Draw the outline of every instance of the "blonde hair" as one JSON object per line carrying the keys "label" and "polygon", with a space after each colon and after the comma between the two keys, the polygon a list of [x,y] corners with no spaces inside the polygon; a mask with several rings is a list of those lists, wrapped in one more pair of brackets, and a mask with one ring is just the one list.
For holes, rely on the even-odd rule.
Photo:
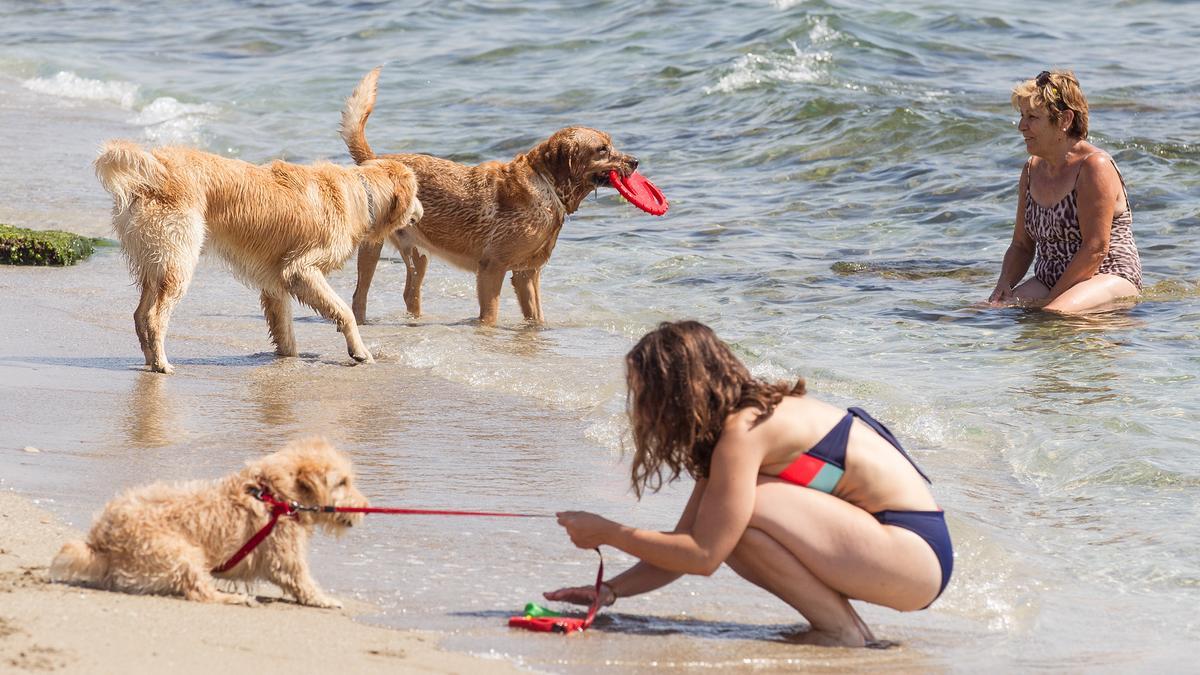
{"label": "blonde hair", "polygon": [[1013,88],[1011,101],[1014,108],[1019,109],[1021,102],[1027,102],[1031,107],[1047,110],[1052,122],[1058,123],[1068,109],[1074,113],[1074,118],[1066,133],[1072,137],[1082,140],[1088,138],[1089,122],[1088,104],[1077,79],[1072,71],[1055,70],[1044,71],[1036,77],[1020,83]]}

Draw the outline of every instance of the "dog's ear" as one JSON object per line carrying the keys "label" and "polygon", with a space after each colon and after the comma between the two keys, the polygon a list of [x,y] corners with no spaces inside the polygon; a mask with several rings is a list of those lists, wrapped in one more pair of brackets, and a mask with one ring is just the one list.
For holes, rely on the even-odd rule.
{"label": "dog's ear", "polygon": [[552,180],[560,190],[568,189],[574,181],[577,169],[583,159],[578,156],[578,144],[572,141],[567,130],[561,130],[537,146],[531,154],[532,163],[535,169]]}
{"label": "dog's ear", "polygon": [[325,481],[325,472],[318,467],[302,464],[297,470],[295,476],[295,489],[300,502],[312,505],[322,505],[329,501],[329,491]]}

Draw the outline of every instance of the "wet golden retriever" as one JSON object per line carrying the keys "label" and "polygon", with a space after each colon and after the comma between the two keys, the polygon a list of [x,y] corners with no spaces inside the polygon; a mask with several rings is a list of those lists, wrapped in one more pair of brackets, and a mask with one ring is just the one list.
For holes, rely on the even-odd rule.
{"label": "wet golden retriever", "polygon": [[137,594],[180,595],[189,600],[251,605],[257,603],[252,596],[218,590],[215,578],[250,582],[264,580],[275,584],[301,604],[329,608],[341,607],[341,603],[323,592],[311,576],[306,558],[307,542],[317,525],[337,535],[360,521],[363,515],[301,512],[295,517],[281,516],[272,532],[246,557],[227,572],[215,574],[211,571],[228,560],[269,521],[270,507],[249,494],[252,488],[264,488],[278,499],[313,505],[366,507],[367,501],[354,486],[350,461],[322,439],[312,438],[289,443],[284,449],[248,464],[240,472],[219,480],[169,484],[161,482],[129,490],[107,504],[84,541],[67,542],[51,563],[50,578],[56,581]]}
{"label": "wet golden retriever", "polygon": [[[599,186],[609,186],[609,173],[614,170],[626,177],[639,165],[635,157],[616,151],[608,134],[582,126],[562,129],[510,162],[489,162],[472,167],[424,154],[388,154],[381,157],[402,161],[416,173],[425,215],[417,225],[392,232],[390,240],[400,250],[407,269],[404,297],[408,312],[414,316],[421,314],[420,291],[428,262],[425,250],[457,267],[475,273],[480,322],[489,326],[497,321],[499,298],[506,272],[512,271],[512,282],[525,320],[539,323],[544,320],[540,300],[540,272],[552,253],[566,215],[576,212],[583,199]],[[341,133],[354,160],[361,164],[377,158],[366,140],[364,128],[375,104],[380,68],[364,76],[343,108]],[[364,241],[358,252],[358,280],[352,303],[355,319],[364,323],[369,288],[382,248],[382,241]]]}
{"label": "wet golden retriever", "polygon": [[171,312],[188,288],[203,246],[221,256],[241,281],[261,291],[261,303],[277,353],[284,357],[298,354],[291,321],[290,295],[335,323],[345,337],[350,356],[359,362],[372,360],[348,306],[330,287],[324,275],[341,267],[362,241],[383,241],[393,230],[415,224],[422,214],[414,173],[400,162],[384,158],[348,168],[328,163],[300,165],[279,161],[260,166],[185,147],[164,147],[147,150],[129,141],[109,141],[94,164],[99,181],[114,198],[113,225],[142,295],[133,318],[147,367],[166,374],[174,370],[165,355],[164,338]]}

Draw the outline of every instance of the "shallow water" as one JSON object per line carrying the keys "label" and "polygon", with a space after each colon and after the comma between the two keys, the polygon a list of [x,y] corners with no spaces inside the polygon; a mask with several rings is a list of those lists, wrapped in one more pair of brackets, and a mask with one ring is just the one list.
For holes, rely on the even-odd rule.
{"label": "shallow water", "polygon": [[[625,485],[620,357],[636,337],[662,319],[695,317],[711,323],[762,376],[807,376],[814,392],[839,404],[862,404],[890,425],[933,476],[959,555],[951,588],[929,612],[904,615],[865,606],[878,635],[902,644],[887,651],[818,650],[786,644],[798,621],[784,606],[725,571],[622,602],[590,634],[569,639],[507,631],[503,619],[547,588],[590,581],[596,561],[546,522],[371,517],[364,528],[316,550],[318,578],[337,592],[378,603],[380,624],[440,630],[446,646],[558,671],[861,669],[1179,669],[1200,639],[1196,438],[1200,281],[1197,275],[1200,77],[1193,48],[1200,14],[1186,2],[976,3],[971,9],[921,1],[888,11],[873,2],[741,2],[737,3],[199,3],[154,9],[119,2],[0,5],[0,222],[108,235],[107,200],[87,166],[101,140],[115,136],[188,143],[247,160],[347,158],[336,132],[340,104],[369,67],[387,62],[368,135],[377,151],[425,151],[469,162],[511,157],[564,124],[605,128],[672,200],[666,218],[644,216],[604,190],[568,221],[543,280],[547,328],[526,329],[507,291],[498,329],[469,326],[476,309],[471,277],[435,262],[427,280],[424,318],[410,321],[402,310],[403,264],[387,260],[377,273],[365,338],[380,362],[348,368],[340,335],[319,319],[299,319],[300,359],[271,358],[255,296],[209,260],[173,319],[168,349],[180,372],[169,379],[143,373],[129,318],[137,298],[115,248],[71,269],[0,269],[0,484],[43,498],[78,527],[117,489],[149,479],[219,475],[301,433],[325,433],[350,451],[376,504],[504,510],[591,509],[644,527],[669,527],[689,488],[681,484],[636,504]],[[982,310],[1010,234],[1016,178],[1024,158],[1007,95],[1013,83],[1051,65],[1075,68],[1089,94],[1094,142],[1112,152],[1128,180],[1148,292],[1136,307],[1084,319],[1057,319],[1018,309]],[[353,284],[352,265],[332,281],[347,299]]]}

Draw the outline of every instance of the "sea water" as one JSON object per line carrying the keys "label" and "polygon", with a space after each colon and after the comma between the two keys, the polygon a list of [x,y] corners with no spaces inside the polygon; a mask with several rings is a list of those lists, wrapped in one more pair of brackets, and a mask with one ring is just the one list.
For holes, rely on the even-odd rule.
{"label": "sea water", "polygon": [[[593,633],[568,639],[507,630],[505,618],[547,589],[591,582],[597,556],[573,548],[553,521],[374,516],[340,541],[316,541],[315,574],[332,592],[374,604],[372,623],[437,631],[443,646],[558,672],[870,670],[1186,670],[1200,654],[1200,463],[1198,459],[1200,127],[1200,8],[1170,1],[911,3],[841,1],[677,2],[440,2],[0,3],[0,222],[111,237],[108,199],[90,173],[97,146],[108,137],[186,144],[249,161],[350,161],[337,133],[340,106],[364,73],[385,63],[367,135],[377,152],[426,152],[468,163],[513,157],[564,125],[603,128],[672,201],[666,217],[648,217],[603,188],[568,219],[542,278],[546,327],[527,328],[507,287],[497,328],[476,328],[473,276],[435,261],[430,268],[420,320],[403,312],[403,265],[390,249],[375,278],[364,336],[378,363],[349,368],[340,334],[299,309],[300,359],[273,358],[255,294],[207,259],[172,322],[168,345],[177,376],[144,374],[130,319],[137,296],[115,247],[72,269],[0,269],[0,483],[40,499],[79,528],[114,491],[151,479],[218,476],[302,433],[324,433],[353,455],[364,491],[379,505],[534,512],[585,508],[640,527],[670,529],[691,485],[685,479],[637,503],[628,488],[622,354],[658,321],[692,317],[710,323],[762,378],[806,377],[814,394],[841,405],[861,404],[891,427],[930,475],[956,541],[955,579],[931,610],[909,615],[861,605],[878,636],[900,644],[885,651],[821,650],[787,643],[803,622],[784,604],[723,570],[711,578],[689,578],[604,611]],[[1008,96],[1014,84],[1052,66],[1075,69],[1091,102],[1092,141],[1112,154],[1128,182],[1147,289],[1136,307],[1078,319],[984,306],[1012,232],[1017,178],[1026,157]],[[345,299],[354,287],[353,263],[331,280]],[[608,550],[608,570],[629,565],[629,557]]]}

